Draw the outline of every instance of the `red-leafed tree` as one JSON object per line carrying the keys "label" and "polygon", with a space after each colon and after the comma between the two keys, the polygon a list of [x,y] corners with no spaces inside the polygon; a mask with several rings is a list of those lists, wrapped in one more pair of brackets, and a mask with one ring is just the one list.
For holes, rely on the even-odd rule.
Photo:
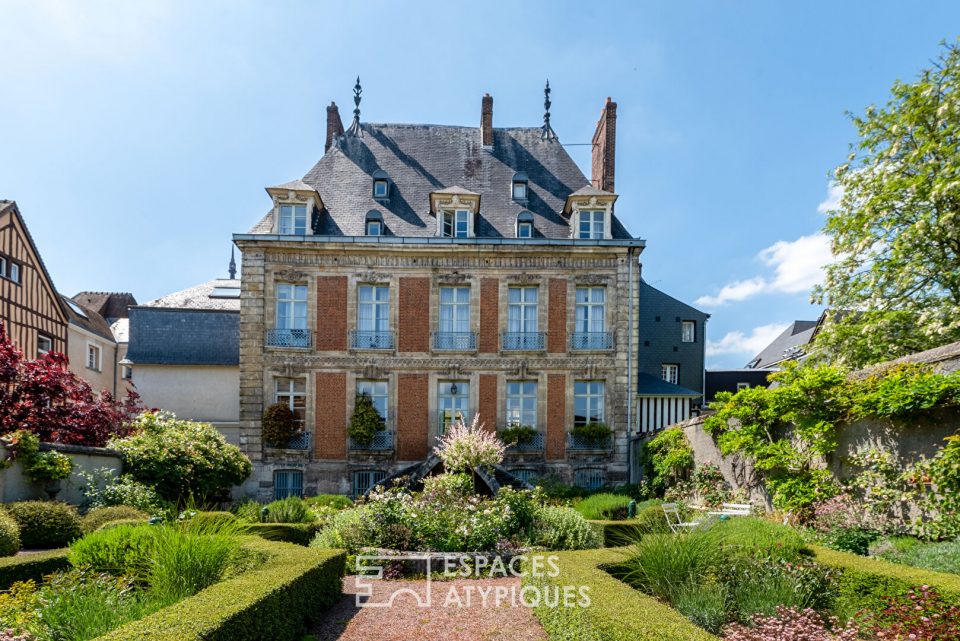
{"label": "red-leafed tree", "polygon": [[114,435],[126,435],[131,418],[143,410],[139,396],[132,390],[121,403],[106,390],[98,397],[84,380],[69,371],[67,357],[59,353],[50,353],[33,360],[27,360],[6,334],[4,327],[0,322],[0,436],[21,429],[34,433],[44,442],[97,446],[103,446]]}

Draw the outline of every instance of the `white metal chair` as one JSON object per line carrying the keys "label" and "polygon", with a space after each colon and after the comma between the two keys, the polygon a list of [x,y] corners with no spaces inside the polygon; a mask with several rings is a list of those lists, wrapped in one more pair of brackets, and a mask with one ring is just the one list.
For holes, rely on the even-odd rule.
{"label": "white metal chair", "polygon": [[684,532],[688,532],[700,526],[702,521],[684,521],[679,510],[678,504],[674,503],[665,503],[661,505],[668,525],[674,533]]}

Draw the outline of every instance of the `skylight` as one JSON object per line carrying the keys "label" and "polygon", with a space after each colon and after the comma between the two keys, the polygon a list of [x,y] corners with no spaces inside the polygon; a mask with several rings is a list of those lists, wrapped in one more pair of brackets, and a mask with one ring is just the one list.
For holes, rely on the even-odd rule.
{"label": "skylight", "polygon": [[88,318],[86,312],[77,304],[73,301],[69,299],[65,300],[70,307],[70,308],[82,318]]}
{"label": "skylight", "polygon": [[214,287],[210,295],[210,298],[229,298],[236,299],[240,297],[240,287]]}

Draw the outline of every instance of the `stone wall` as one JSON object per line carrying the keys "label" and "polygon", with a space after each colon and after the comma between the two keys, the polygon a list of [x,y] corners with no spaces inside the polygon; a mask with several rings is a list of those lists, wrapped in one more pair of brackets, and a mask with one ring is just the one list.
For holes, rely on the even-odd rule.
{"label": "stone wall", "polygon": [[[61,483],[62,490],[56,495],[57,499],[73,504],[81,504],[83,497],[80,489],[83,483],[78,473],[83,471],[90,472],[102,468],[109,468],[119,474],[122,468],[122,462],[117,452],[103,448],[42,444],[41,449],[54,449],[69,456],[74,466],[72,475]],[[48,498],[42,484],[34,483],[23,473],[22,463],[16,461],[8,468],[0,470],[0,498],[4,503],[17,501]],[[0,443],[0,457],[5,458],[9,457],[9,450]]]}

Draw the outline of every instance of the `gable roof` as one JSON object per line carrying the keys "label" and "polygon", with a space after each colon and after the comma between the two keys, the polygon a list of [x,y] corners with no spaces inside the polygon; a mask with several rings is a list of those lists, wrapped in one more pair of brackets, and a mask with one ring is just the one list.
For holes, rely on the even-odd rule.
{"label": "gable roof", "polygon": [[79,327],[111,342],[116,342],[109,323],[98,313],[94,310],[82,305],[76,301],[64,295],[60,296],[67,310],[69,324]]}
{"label": "gable roof", "polygon": [[745,366],[749,368],[766,368],[787,360],[794,360],[805,355],[804,347],[809,344],[818,325],[818,321],[811,321],[797,320],[792,323],[776,338]]}
{"label": "gable roof", "polygon": [[52,279],[26,223],[15,201],[3,199],[0,199],[0,215],[10,213],[14,219],[18,222],[24,233],[25,238],[30,250],[36,258],[41,278],[47,286],[49,291],[49,295],[53,297],[54,302],[59,309],[62,315],[62,322],[66,323],[69,318],[67,309],[65,304],[56,290]]}
{"label": "gable roof", "polygon": [[123,292],[106,292],[82,291],[71,298],[85,307],[92,309],[105,318],[114,320],[128,317],[128,308],[137,304],[135,297],[131,293]]}
{"label": "gable roof", "polygon": [[[239,292],[241,281],[237,279],[217,279],[183,290],[169,294],[157,299],[142,304],[137,307],[224,311],[239,312],[240,308]],[[238,294],[234,297],[221,297],[216,295],[215,290],[236,290]]]}
{"label": "gable roof", "polygon": [[[455,187],[482,195],[482,206],[475,220],[475,237],[515,238],[516,216],[526,209],[534,213],[536,237],[563,239],[570,237],[569,221],[561,214],[567,197],[590,183],[558,140],[541,138],[542,128],[495,128],[492,149],[481,147],[479,127],[362,123],[362,136],[343,135],[303,178],[303,182],[319,193],[326,209],[321,218],[317,234],[325,236],[363,236],[365,214],[373,208],[382,212],[387,236],[432,237],[437,229],[435,219],[430,213],[430,192],[449,192]],[[385,171],[391,182],[389,200],[375,200],[372,193],[373,174],[379,170]],[[513,201],[511,180],[518,171],[528,176],[528,197],[525,203]],[[251,229],[252,234],[271,234],[273,219],[272,211]],[[611,232],[613,239],[634,238],[614,216]]]}

